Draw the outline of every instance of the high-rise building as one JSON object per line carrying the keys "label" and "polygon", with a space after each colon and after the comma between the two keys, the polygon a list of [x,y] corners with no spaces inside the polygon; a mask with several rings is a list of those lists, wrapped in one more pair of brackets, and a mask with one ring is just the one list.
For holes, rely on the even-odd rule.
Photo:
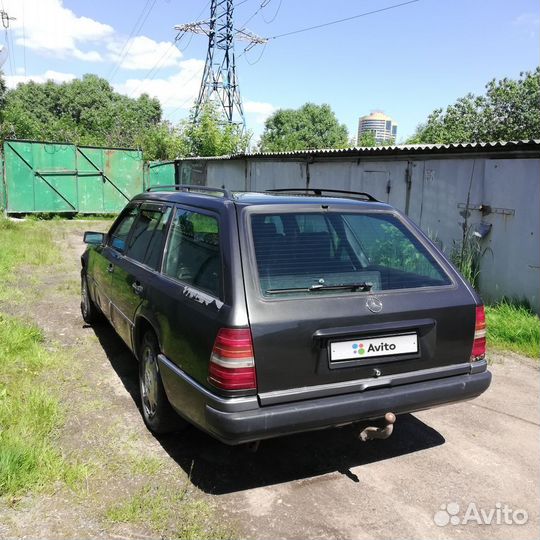
{"label": "high-rise building", "polygon": [[393,140],[395,143],[397,136],[397,125],[392,118],[388,116],[381,111],[372,111],[369,115],[361,117],[359,120],[357,141],[359,142],[363,133],[373,132],[377,143],[389,140]]}

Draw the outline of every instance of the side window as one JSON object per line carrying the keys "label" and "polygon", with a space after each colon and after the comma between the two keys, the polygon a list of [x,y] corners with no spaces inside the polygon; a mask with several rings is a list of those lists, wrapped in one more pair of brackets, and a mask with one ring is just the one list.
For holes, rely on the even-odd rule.
{"label": "side window", "polygon": [[132,207],[134,208],[127,209],[113,229],[109,233],[110,236],[109,245],[117,251],[124,253],[126,249],[126,244],[129,233],[137,215],[138,207]]}
{"label": "side window", "polygon": [[153,237],[147,250],[144,262],[146,265],[154,269],[158,269],[161,261],[166,234],[167,226],[171,213],[171,208],[167,208],[165,212],[163,213],[160,221],[154,233]]}
{"label": "side window", "polygon": [[172,222],[169,243],[165,257],[163,269],[163,273],[169,276],[195,286],[220,298],[221,268],[221,263],[219,241],[219,229],[218,220],[214,217],[196,212],[178,209]]}
{"label": "side window", "polygon": [[158,263],[159,255],[163,241],[163,230],[167,222],[170,209],[165,214],[159,209],[154,209],[142,208],[133,227],[133,232],[129,239],[129,244],[127,250],[127,256],[139,262],[146,264],[151,267],[156,268]]}

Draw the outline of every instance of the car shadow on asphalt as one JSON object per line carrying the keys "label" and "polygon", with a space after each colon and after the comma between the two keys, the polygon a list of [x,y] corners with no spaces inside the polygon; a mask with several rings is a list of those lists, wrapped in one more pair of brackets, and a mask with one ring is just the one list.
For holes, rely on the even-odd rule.
{"label": "car shadow on asphalt", "polygon": [[[251,452],[246,445],[230,446],[223,444],[201,431],[191,427],[181,433],[165,436],[155,436],[157,440],[174,461],[188,474],[192,483],[204,492],[212,494],[225,494],[302,479],[307,479],[330,473],[340,473],[354,482],[360,482],[359,477],[350,469],[375,462],[379,462],[441,445],[446,441],[440,433],[411,414],[398,416],[393,435],[389,439],[359,442],[354,425],[304,433],[262,441],[256,452]],[[140,411],[137,363],[130,351],[107,323],[93,329],[113,368]]]}

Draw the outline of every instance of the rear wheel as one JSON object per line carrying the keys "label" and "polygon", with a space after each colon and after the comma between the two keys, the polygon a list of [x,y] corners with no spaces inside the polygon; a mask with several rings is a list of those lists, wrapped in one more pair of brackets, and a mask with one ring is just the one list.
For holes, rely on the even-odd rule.
{"label": "rear wheel", "polygon": [[139,352],[139,380],[143,418],[148,428],[155,433],[162,434],[174,432],[186,427],[187,423],[177,415],[168,401],[159,372],[158,359],[159,349],[157,340],[153,332],[147,331],[143,337]]}
{"label": "rear wheel", "polygon": [[92,325],[100,321],[102,317],[102,313],[92,300],[88,288],[88,282],[87,277],[84,272],[81,275],[81,312],[83,320],[88,324]]}

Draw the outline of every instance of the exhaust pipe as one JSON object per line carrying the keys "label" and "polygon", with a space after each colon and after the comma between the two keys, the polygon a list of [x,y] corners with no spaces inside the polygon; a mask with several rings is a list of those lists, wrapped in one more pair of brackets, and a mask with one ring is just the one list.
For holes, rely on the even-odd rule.
{"label": "exhaust pipe", "polygon": [[384,424],[382,427],[372,426],[367,426],[359,433],[358,437],[361,441],[365,442],[369,440],[380,439],[386,439],[392,434],[394,425],[396,418],[395,414],[391,412],[387,412],[384,417]]}

